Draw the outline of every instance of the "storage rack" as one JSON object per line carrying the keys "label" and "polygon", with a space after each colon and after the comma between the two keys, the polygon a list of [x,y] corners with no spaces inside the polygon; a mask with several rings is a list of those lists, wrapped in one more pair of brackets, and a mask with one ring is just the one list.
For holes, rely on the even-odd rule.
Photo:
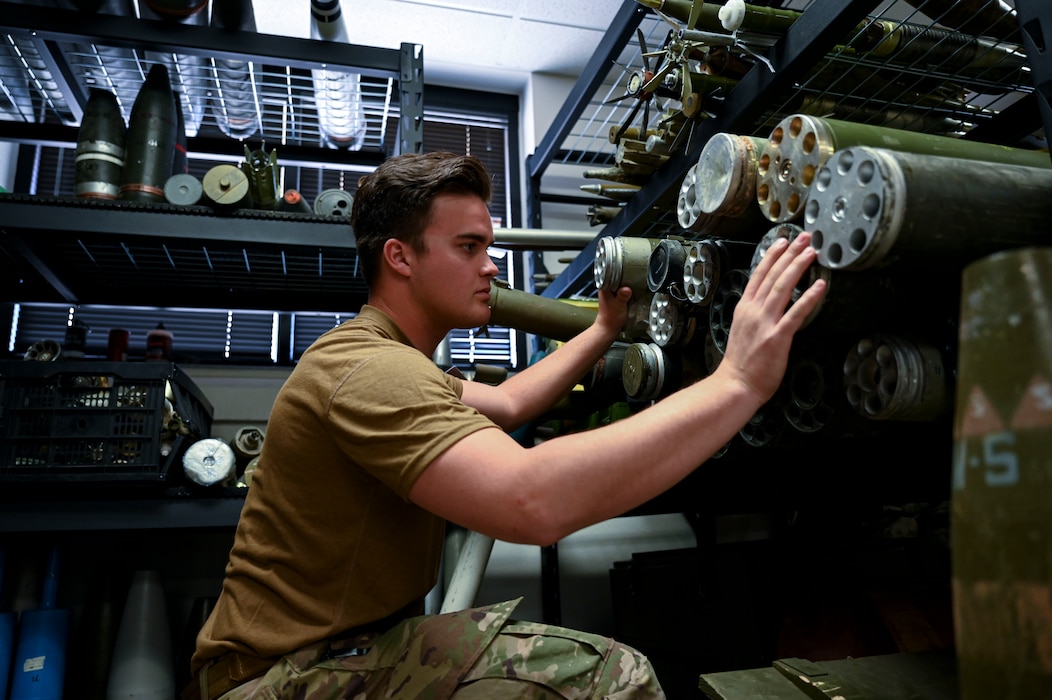
{"label": "storage rack", "polygon": [[[759,61],[721,101],[718,112],[696,123],[686,147],[674,153],[561,274],[542,292],[546,297],[593,296],[592,268],[597,240],[607,236],[640,236],[661,237],[669,233],[681,234],[675,215],[676,195],[684,176],[712,135],[722,132],[765,136],[779,119],[797,111],[791,96],[811,90],[808,74],[823,56],[832,56],[835,64],[844,65],[835,48],[866,17],[886,17],[896,2],[875,0],[814,0],[806,3],[772,2],[771,6],[801,11],[801,15],[765,53],[776,69],[772,73]],[[638,50],[631,52],[636,27],[649,27],[644,34],[653,37],[653,25],[662,21],[634,0],[626,1],[555,121],[527,163],[528,220],[533,227],[541,227],[540,203],[569,200],[542,192],[544,175],[550,164],[612,164],[614,146],[608,142],[605,130],[594,127],[618,121],[625,112],[611,114],[602,91],[611,84],[624,84],[628,63],[640,66]],[[1005,81],[990,91],[1002,93],[984,101],[979,95],[960,104],[961,123],[969,122],[961,138],[1008,145],[1018,145],[1044,126],[1047,134],[1052,118],[1048,117],[1049,69],[1052,60],[1047,51],[1051,7],[1033,0],[1019,0],[1016,4],[1034,82]],[[918,84],[927,77],[954,77],[922,62],[906,66],[879,64],[881,68],[900,72],[906,81]],[[851,98],[850,90],[825,89],[826,96],[842,105]],[[930,27],[935,23],[918,13],[911,13],[909,22]],[[846,118],[865,123],[876,120],[856,115]],[[921,0],[911,4],[924,8]]]}
{"label": "storage rack", "polygon": [[[279,165],[369,170],[393,152],[416,152],[422,148],[423,94],[423,52],[417,44],[388,49],[257,34],[253,31],[184,24],[0,1],[0,75],[7,90],[0,102],[0,138],[31,146],[73,146],[90,89],[99,84],[117,93],[125,118],[151,63],[168,62],[173,86],[186,114],[197,114],[197,124],[188,131],[187,150],[196,157],[236,163],[245,158],[245,148],[278,151]],[[366,292],[358,267],[354,238],[344,218],[248,210],[219,214],[208,207],[97,201],[0,194],[0,293],[6,299],[75,303],[256,307],[262,304],[275,309],[345,310],[364,303]],[[321,65],[360,74],[367,128],[360,150],[326,148],[315,105],[311,69]],[[241,66],[250,78],[254,129],[243,141],[224,135],[213,115],[223,86],[223,67]],[[194,70],[182,71],[189,60]]]}

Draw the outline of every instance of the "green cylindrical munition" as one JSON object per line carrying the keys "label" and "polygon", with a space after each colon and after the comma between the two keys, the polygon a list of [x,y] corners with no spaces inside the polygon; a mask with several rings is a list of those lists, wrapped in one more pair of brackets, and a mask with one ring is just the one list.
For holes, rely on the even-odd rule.
{"label": "green cylindrical munition", "polygon": [[861,415],[876,420],[930,421],[940,417],[947,412],[952,394],[947,373],[940,352],[934,346],[898,336],[879,334],[861,339],[847,352],[843,365],[843,383],[849,404]]}
{"label": "green cylindrical munition", "polygon": [[[842,43],[852,50],[902,65],[910,66],[922,60],[924,64],[949,73],[963,73],[992,79],[996,76],[1007,79],[1008,75],[1019,77],[1026,62],[1024,53],[1017,46],[978,38],[974,36],[921,25],[885,20],[866,19],[858,24],[842,39]],[[801,12],[746,4],[740,31],[782,36],[800,16]],[[694,0],[636,0],[641,4],[683,23],[688,23],[695,4]],[[723,4],[695,0],[701,4],[695,29],[716,32],[726,32],[718,14]]]}
{"label": "green cylindrical munition", "polygon": [[952,579],[958,676],[962,700],[1049,697],[1052,692],[1052,664],[1047,653],[1052,646],[1052,524],[1049,494],[1052,489],[1052,248],[1028,248],[1000,252],[969,264],[963,271],[951,499]]}
{"label": "green cylindrical munition", "polygon": [[[784,10],[747,4],[741,28],[750,31],[777,34],[783,33],[802,14],[798,11]],[[681,22],[688,22],[694,4],[693,0],[636,0],[642,5],[658,11],[671,18]],[[725,31],[718,16],[720,5],[709,2],[702,5],[697,23],[693,28],[711,31]]]}
{"label": "green cylindrical munition", "polygon": [[803,214],[803,206],[818,171],[834,153],[851,146],[870,146],[914,153],[1052,169],[1052,161],[1048,153],[844,121],[794,113],[782,119],[770,134],[768,145],[760,159],[757,186],[757,201],[769,221],[780,222],[796,220]]}
{"label": "green cylindrical munition", "polygon": [[650,257],[653,251],[660,244],[660,239],[643,238],[622,236],[618,237],[607,236],[598,240],[593,267],[593,275],[596,287],[615,294],[620,287],[627,286],[631,288],[635,297],[648,291],[647,281]]}
{"label": "green cylindrical munition", "polygon": [[856,270],[894,265],[945,263],[951,260],[966,263],[999,250],[1037,245],[1048,240],[1048,223],[1052,218],[1052,169],[927,155],[860,146],[838,152],[819,172],[806,207],[805,227],[812,232],[812,245],[818,252],[818,263],[829,268]]}
{"label": "green cylindrical munition", "polygon": [[1019,22],[1009,6],[1003,3],[986,0],[906,0],[911,6],[938,20],[939,24],[976,36],[987,36],[1006,41],[1019,41]]}
{"label": "green cylindrical munition", "polygon": [[597,309],[577,305],[561,300],[552,299],[502,286],[494,282],[491,286],[490,307],[491,311],[490,324],[508,327],[535,334],[552,340],[563,341],[568,340],[590,326],[597,316]]}
{"label": "green cylindrical munition", "polygon": [[705,145],[698,159],[696,177],[697,199],[701,212],[722,216],[737,217],[750,212],[758,212],[756,205],[756,185],[760,158],[768,145],[766,139],[717,132]]}
{"label": "green cylindrical munition", "polygon": [[273,150],[268,154],[264,149],[250,150],[246,144],[245,149],[245,160],[240,165],[248,180],[251,199],[255,208],[269,210],[275,209],[278,200],[281,196],[278,183],[277,151]]}
{"label": "green cylindrical munition", "polygon": [[639,186],[623,185],[589,184],[591,185],[581,185],[580,189],[585,192],[598,195],[619,201],[627,201],[633,198],[640,190]]}

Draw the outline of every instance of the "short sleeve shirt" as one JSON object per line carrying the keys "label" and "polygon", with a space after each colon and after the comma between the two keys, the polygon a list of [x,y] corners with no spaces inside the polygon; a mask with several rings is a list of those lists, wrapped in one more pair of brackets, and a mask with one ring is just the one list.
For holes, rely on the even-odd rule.
{"label": "short sleeve shirt", "polygon": [[415,349],[390,318],[368,304],[354,319],[323,335],[306,351],[275,400],[260,457],[239,522],[219,601],[199,637],[193,667],[231,650],[264,658],[279,656],[313,642],[388,616],[422,598],[437,581],[445,521],[408,501],[408,493],[417,477],[445,450],[473,432],[497,426],[461,401],[462,381],[443,372],[426,356]]}

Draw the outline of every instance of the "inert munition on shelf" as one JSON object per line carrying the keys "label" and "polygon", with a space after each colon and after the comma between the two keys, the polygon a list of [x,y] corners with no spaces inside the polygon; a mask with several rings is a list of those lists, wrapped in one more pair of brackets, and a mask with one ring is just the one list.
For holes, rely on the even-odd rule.
{"label": "inert munition on shelf", "polygon": [[176,104],[172,90],[167,68],[162,64],[154,64],[140,90],[133,105],[127,132],[126,155],[119,195],[120,200],[155,202],[164,202],[164,185],[172,173],[177,134]]}
{"label": "inert munition on shelf", "polygon": [[915,132],[817,117],[804,114],[794,114],[783,118],[770,134],[768,145],[759,162],[757,189],[757,201],[766,217],[773,222],[794,221],[803,215],[803,207],[818,171],[835,152],[854,146],[871,146],[928,155],[1048,169],[1052,169],[1052,160],[1047,153]]}
{"label": "inert munition on shelf", "polygon": [[92,88],[79,130],[76,150],[75,197],[114,200],[118,197],[124,166],[126,135],[126,126],[115,94],[105,90]]}
{"label": "inert munition on shelf", "polygon": [[805,227],[812,232],[812,245],[818,252],[818,263],[832,269],[858,270],[904,263],[930,265],[933,260],[966,262],[1003,249],[1039,245],[1048,241],[1048,223],[1052,218],[1052,169],[934,156],[860,146],[838,152],[818,173],[806,206]]}

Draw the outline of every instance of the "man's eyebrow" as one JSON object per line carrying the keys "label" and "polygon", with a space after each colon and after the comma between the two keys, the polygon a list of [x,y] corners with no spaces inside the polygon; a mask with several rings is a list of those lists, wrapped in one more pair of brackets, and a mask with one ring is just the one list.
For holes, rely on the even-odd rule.
{"label": "man's eyebrow", "polygon": [[491,244],[494,239],[488,235],[477,232],[463,232],[456,235],[459,240],[469,240],[487,244],[487,245]]}

